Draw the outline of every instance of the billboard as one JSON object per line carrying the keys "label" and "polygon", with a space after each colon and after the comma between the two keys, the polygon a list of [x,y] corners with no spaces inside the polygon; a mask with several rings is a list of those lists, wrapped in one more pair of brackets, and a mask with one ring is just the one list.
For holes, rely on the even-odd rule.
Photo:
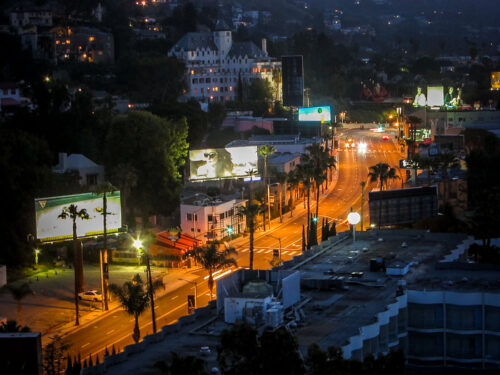
{"label": "billboard", "polygon": [[427,105],[430,106],[443,106],[444,104],[444,90],[443,86],[428,86],[427,89]]}
{"label": "billboard", "polygon": [[248,176],[248,170],[258,170],[258,165],[257,146],[243,146],[239,147],[235,147],[195,150],[189,150],[190,180],[204,180],[224,178],[239,178]]}
{"label": "billboard", "polygon": [[322,106],[318,107],[299,108],[299,121],[318,122],[324,123],[325,122],[331,122],[331,110],[330,106]]}
{"label": "billboard", "polygon": [[430,186],[428,187],[422,187],[381,191],[373,191],[369,192],[369,201],[370,223],[378,225],[379,218],[381,226],[389,226],[393,225],[414,223],[420,220],[438,215],[438,195],[436,186]]}
{"label": "billboard", "polygon": [[491,89],[494,90],[500,90],[500,72],[496,71],[498,72],[492,72],[491,75]]}
{"label": "billboard", "polygon": [[303,98],[304,84],[303,75],[304,77],[303,68],[303,55],[294,55],[292,56],[282,56],[282,83],[283,105],[288,106],[300,107],[303,106]]}
{"label": "billboard", "polygon": [[[103,218],[101,213],[103,202],[102,195],[91,193],[79,194],[35,199],[36,227],[37,239],[43,242],[71,239],[73,235],[72,219],[62,219],[58,217],[64,209],[72,204],[76,205],[78,209],[86,209],[89,216],[89,220],[77,220],[77,236],[80,237],[99,235],[103,233]],[[117,232],[122,227],[121,212],[120,191],[107,194],[107,233]]]}

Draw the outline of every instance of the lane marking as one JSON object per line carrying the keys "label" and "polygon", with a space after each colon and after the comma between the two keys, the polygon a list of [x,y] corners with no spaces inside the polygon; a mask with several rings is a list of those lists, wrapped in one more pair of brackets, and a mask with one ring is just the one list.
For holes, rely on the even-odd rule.
{"label": "lane marking", "polygon": [[173,297],[172,296],[171,300],[174,300],[179,297],[178,295]]}
{"label": "lane marking", "polygon": [[108,335],[115,331],[114,329],[109,331],[105,334]]}
{"label": "lane marking", "polygon": [[83,348],[91,344],[89,343],[91,342],[87,343],[81,346],[81,348]]}

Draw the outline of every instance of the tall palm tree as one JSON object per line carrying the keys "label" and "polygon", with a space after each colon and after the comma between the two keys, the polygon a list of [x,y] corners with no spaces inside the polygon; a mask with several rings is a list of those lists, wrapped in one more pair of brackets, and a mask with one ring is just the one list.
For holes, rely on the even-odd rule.
{"label": "tall palm tree", "polygon": [[[399,178],[396,173],[396,169],[391,167],[386,163],[379,163],[370,167],[370,171],[367,177],[370,177],[370,182],[375,182],[379,181],[380,185],[380,191],[382,191],[387,184],[388,180],[395,179]],[[381,201],[379,201],[379,214],[378,227],[380,230],[381,222]]]}
{"label": "tall palm tree", "polygon": [[310,193],[312,182],[311,183],[312,175],[312,171],[310,167],[306,164],[298,164],[295,170],[303,186],[306,191],[307,203],[307,243],[309,243],[310,223],[311,218],[310,211]]}
{"label": "tall palm tree", "polygon": [[103,291],[104,309],[108,311],[108,299],[109,277],[108,259],[107,236],[107,214],[113,214],[107,211],[107,195],[115,192],[118,189],[110,183],[106,181],[96,187],[95,193],[103,196],[103,207],[97,210],[97,211],[101,213],[103,217],[103,250],[101,254],[102,265],[103,285]]}
{"label": "tall palm tree", "polygon": [[254,238],[255,226],[257,217],[261,210],[259,206],[252,202],[243,207],[240,207],[238,214],[242,217],[244,216],[246,219],[246,225],[250,233],[249,237],[249,248],[250,246],[249,253],[250,258],[249,261],[249,267],[252,271],[253,267],[254,247]]}
{"label": "tall palm tree", "polygon": [[[285,188],[286,189],[288,177],[288,174],[284,172],[277,172],[276,174],[275,172],[275,177],[280,186],[279,187],[279,205],[280,223],[284,222],[283,221],[283,188]],[[285,193],[285,200],[286,198],[286,191]]]}
{"label": "tall palm tree", "polygon": [[237,254],[236,250],[231,247],[220,250],[219,242],[215,241],[204,246],[195,248],[194,251],[194,256],[199,263],[208,271],[209,275],[208,284],[210,291],[210,297],[212,300],[214,283],[213,274],[214,272],[227,266],[237,266],[237,261],[231,256]]}
{"label": "tall palm tree", "polygon": [[78,210],[77,205],[72,204],[68,207],[64,207],[58,218],[63,219],[71,219],[73,224],[73,248],[75,284],[74,299],[75,297],[75,306],[76,316],[75,325],[79,325],[79,314],[78,293],[83,292],[84,288],[83,263],[83,251],[77,240],[77,226],[76,221],[79,217],[82,220],[88,220],[89,216],[85,208]]}
{"label": "tall palm tree", "polygon": [[258,148],[258,152],[264,159],[264,176],[266,187],[266,200],[268,208],[268,212],[269,228],[271,227],[271,218],[270,201],[269,203],[270,197],[269,177],[268,174],[268,157],[277,152],[274,146],[270,145],[263,145]]}
{"label": "tall palm tree", "polygon": [[138,343],[140,339],[139,316],[149,307],[150,301],[149,295],[144,286],[144,284],[139,274],[136,274],[131,281],[127,281],[121,286],[114,284],[110,284],[110,291],[117,296],[123,308],[128,314],[133,316],[135,320],[133,333],[132,337],[135,343]]}
{"label": "tall palm tree", "polygon": [[8,284],[4,287],[11,295],[17,302],[17,321],[21,327],[22,323],[22,300],[29,295],[33,295],[34,292],[27,283],[24,283],[19,286],[15,286],[11,284]]}
{"label": "tall palm tree", "polygon": [[291,218],[293,216],[293,212],[294,206],[293,197],[298,186],[299,186],[300,180],[299,176],[298,175],[295,170],[291,170],[288,174],[288,180],[287,178],[288,183],[288,187],[290,192],[289,205],[290,210],[290,214]]}
{"label": "tall palm tree", "polygon": [[246,173],[250,178],[250,190],[249,197],[250,201],[253,201],[253,180],[254,176],[258,176],[258,170],[252,169],[250,169],[246,171]]}
{"label": "tall palm tree", "polygon": [[441,171],[443,183],[443,200],[445,203],[448,199],[448,190],[449,178],[448,169],[457,167],[459,164],[459,160],[454,154],[450,153],[443,153],[438,156],[436,162],[437,165]]}

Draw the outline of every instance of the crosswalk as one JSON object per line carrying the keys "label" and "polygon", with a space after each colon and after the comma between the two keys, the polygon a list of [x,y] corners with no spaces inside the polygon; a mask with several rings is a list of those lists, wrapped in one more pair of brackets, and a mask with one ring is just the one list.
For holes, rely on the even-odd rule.
{"label": "crosswalk", "polygon": [[[273,248],[254,248],[254,254],[271,254],[275,249]],[[298,255],[301,251],[301,249],[289,249],[285,250],[283,249],[281,253],[282,256],[287,255]],[[245,248],[237,251],[239,252],[237,253],[245,253],[249,252],[249,248]]]}

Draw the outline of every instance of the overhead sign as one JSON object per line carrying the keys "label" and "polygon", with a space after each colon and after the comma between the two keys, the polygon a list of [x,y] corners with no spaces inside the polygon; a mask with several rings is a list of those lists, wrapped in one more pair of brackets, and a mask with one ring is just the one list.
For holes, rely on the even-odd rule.
{"label": "overhead sign", "polygon": [[318,122],[324,123],[325,122],[331,122],[332,117],[331,114],[331,110],[330,106],[321,106],[317,107],[313,107],[299,108],[299,121]]}
{"label": "overhead sign", "polygon": [[[226,178],[237,178],[248,177],[249,171],[253,170],[258,171],[258,165],[257,146],[243,146],[239,147],[235,147],[195,150],[190,150],[189,154],[190,176],[190,180],[204,180]],[[252,179],[256,180],[255,175]]]}
{"label": "overhead sign", "polygon": [[[102,213],[103,201],[102,195],[91,193],[78,194],[35,199],[36,227],[37,239],[44,242],[55,241],[73,238],[73,223],[71,218],[63,219],[59,217],[63,210],[72,204],[76,206],[78,210],[85,209],[89,215],[89,219],[83,220],[77,217],[77,237],[81,237],[94,236],[103,234],[103,217]],[[107,194],[107,233],[117,232],[122,227],[121,212],[120,191]]]}

